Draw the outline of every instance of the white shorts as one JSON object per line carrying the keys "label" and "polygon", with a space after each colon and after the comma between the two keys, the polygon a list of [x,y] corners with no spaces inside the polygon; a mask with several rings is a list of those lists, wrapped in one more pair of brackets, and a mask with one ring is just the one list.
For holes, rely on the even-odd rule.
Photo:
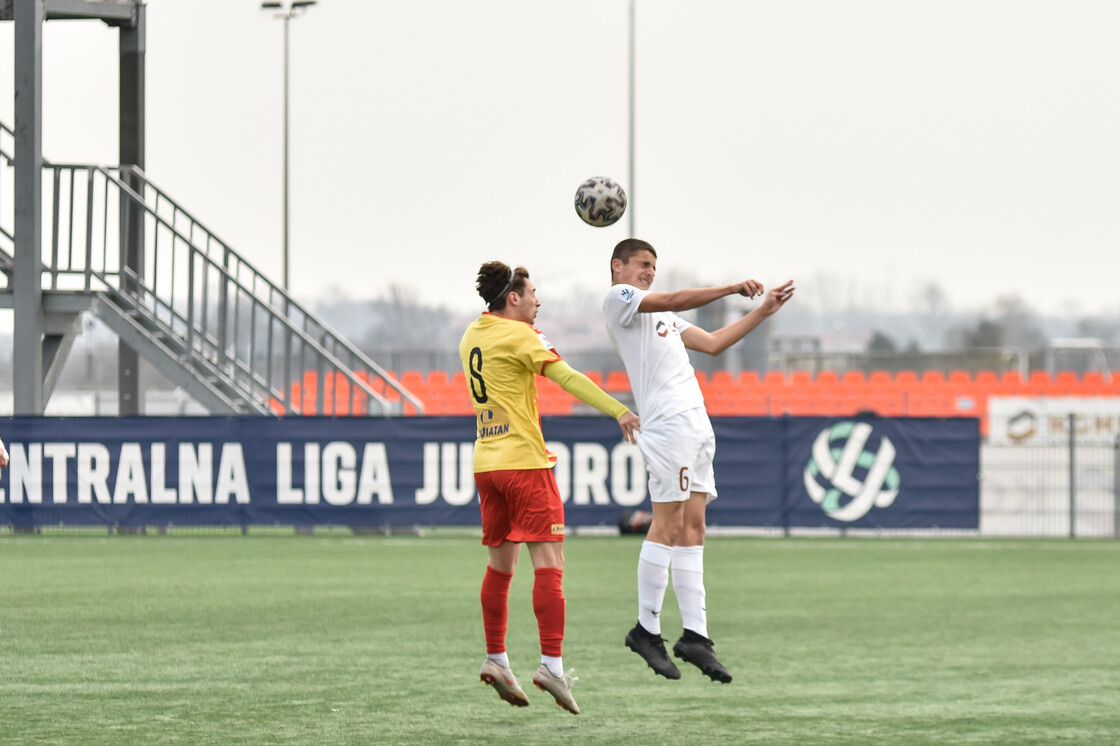
{"label": "white shorts", "polygon": [[713,465],[715,449],[715,437],[710,420],[704,408],[696,408],[659,420],[648,426],[644,424],[637,437],[637,442],[644,459],[649,476],[648,485],[651,502],[679,502],[688,500],[694,492],[707,493],[709,502],[717,497]]}

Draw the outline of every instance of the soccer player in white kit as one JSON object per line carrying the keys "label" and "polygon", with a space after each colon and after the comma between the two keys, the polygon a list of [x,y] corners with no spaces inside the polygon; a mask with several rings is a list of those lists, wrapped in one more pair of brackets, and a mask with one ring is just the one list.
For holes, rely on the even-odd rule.
{"label": "soccer player in white kit", "polygon": [[637,440],[648,470],[653,521],[641,549],[638,565],[638,622],[625,638],[626,646],[643,657],[656,674],[678,680],[681,674],[667,653],[661,633],[660,614],[671,574],[684,628],[682,636],[673,646],[674,655],[694,665],[715,682],[729,683],[733,678],[716,656],[708,635],[703,578],[703,552],[706,504],[717,496],[713,467],[715,437],[686,348],[714,355],[722,353],[782,307],[794,294],[793,280],[765,293],[762,303],[745,316],[711,333],[680,318],[677,312],[695,309],[731,294],[752,298],[764,293],[763,285],[754,279],[724,286],[651,293],[658,255],[650,243],[630,237],[617,244],[611,258],[612,286],[604,299],[603,310],[607,330],[624,363],[643,427]]}

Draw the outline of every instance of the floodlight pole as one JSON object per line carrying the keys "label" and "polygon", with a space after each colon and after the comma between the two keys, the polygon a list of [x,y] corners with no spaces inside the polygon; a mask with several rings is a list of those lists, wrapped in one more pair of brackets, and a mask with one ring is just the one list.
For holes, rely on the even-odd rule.
{"label": "floodlight pole", "polygon": [[283,16],[283,173],[282,188],[283,192],[282,241],[282,285],[285,292],[289,292],[289,247],[290,223],[289,200],[289,49],[289,28],[291,16],[290,12]]}
{"label": "floodlight pole", "polygon": [[285,8],[281,2],[262,2],[261,10],[275,11],[274,17],[283,20],[283,122],[282,233],[282,287],[285,293],[289,292],[290,286],[289,282],[290,210],[289,181],[289,156],[290,146],[289,129],[290,107],[289,40],[290,36],[289,27],[291,19],[299,15],[307,8],[316,4],[317,0],[294,0]]}
{"label": "floodlight pole", "polygon": [[629,119],[628,147],[629,173],[628,177],[629,201],[628,209],[629,237],[636,237],[635,226],[635,100],[635,73],[636,61],[635,46],[636,42],[635,33],[636,0],[629,0],[629,68],[628,91]]}

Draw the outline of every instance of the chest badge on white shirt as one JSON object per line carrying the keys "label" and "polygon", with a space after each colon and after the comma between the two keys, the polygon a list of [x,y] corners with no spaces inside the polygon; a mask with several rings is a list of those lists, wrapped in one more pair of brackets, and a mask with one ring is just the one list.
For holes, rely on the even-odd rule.
{"label": "chest badge on white shirt", "polygon": [[678,333],[677,324],[674,322],[671,326],[663,321],[658,321],[655,327],[655,331],[658,336],[663,338],[668,336],[670,332],[675,334]]}

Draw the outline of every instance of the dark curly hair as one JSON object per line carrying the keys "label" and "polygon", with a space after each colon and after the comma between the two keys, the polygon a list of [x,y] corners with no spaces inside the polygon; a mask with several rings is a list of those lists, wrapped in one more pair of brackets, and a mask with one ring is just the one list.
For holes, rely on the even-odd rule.
{"label": "dark curly hair", "polygon": [[478,272],[476,287],[480,296],[486,303],[489,310],[494,311],[503,309],[506,305],[509,292],[515,292],[522,296],[525,286],[525,282],[529,277],[529,271],[523,267],[512,268],[500,261],[491,261],[482,264]]}

